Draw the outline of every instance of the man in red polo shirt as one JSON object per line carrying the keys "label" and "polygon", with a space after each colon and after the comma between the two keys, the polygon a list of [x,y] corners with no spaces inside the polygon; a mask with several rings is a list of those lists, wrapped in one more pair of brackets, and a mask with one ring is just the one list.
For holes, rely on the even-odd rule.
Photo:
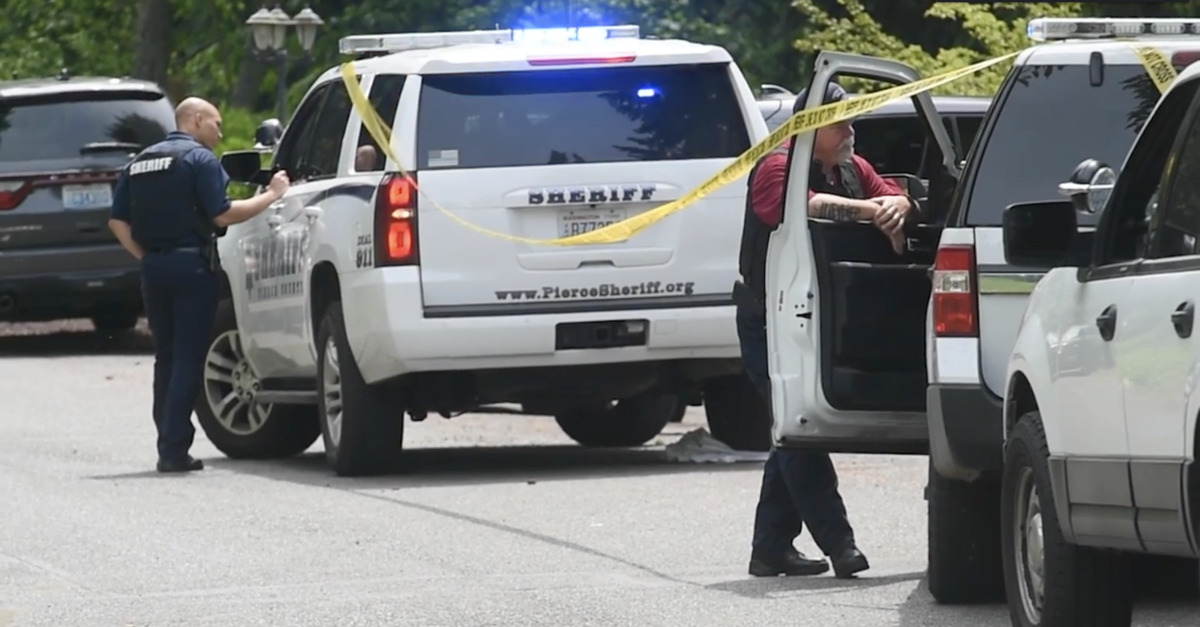
{"label": "man in red polo shirt", "polygon": [[[829,557],[837,578],[849,578],[870,567],[866,558],[857,547],[838,486],[838,478],[828,453],[774,448],[767,457],[756,515],[749,572],[753,576],[814,575],[830,570],[825,560],[808,559],[795,548],[793,543],[806,523],[817,545]],[[809,186],[808,216],[843,221],[871,221],[889,239],[898,255],[904,250],[903,224],[914,205],[899,188],[881,178],[868,162],[854,153],[854,131],[850,120],[816,130]],[[765,266],[769,237],[781,220],[791,140],[762,159],[751,172],[739,262],[741,278],[734,286],[734,300],[737,305],[737,326],[746,373],[769,405],[771,401],[767,356],[765,304]],[[823,99],[825,104],[849,98],[843,87],[830,82]],[[793,111],[803,109],[807,89],[797,97]]]}
{"label": "man in red polo shirt", "polygon": [[[843,221],[872,221],[891,241],[897,253],[902,252],[905,240],[902,229],[906,215],[913,209],[911,200],[893,183],[882,178],[867,160],[854,153],[854,131],[850,120],[817,130],[813,149],[814,167],[810,171],[808,214],[812,217]],[[790,139],[766,156],[756,165],[750,188],[750,199],[754,214],[772,230],[780,223],[783,205],[784,185],[788,170],[788,153],[794,139]],[[836,83],[831,83],[828,90],[836,95],[826,103],[844,99],[846,92]],[[796,101],[795,111],[803,107],[802,95]]]}

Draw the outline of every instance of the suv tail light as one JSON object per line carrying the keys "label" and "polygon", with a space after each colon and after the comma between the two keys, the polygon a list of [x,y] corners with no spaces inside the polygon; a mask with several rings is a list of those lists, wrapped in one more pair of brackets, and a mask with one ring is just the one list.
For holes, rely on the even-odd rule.
{"label": "suv tail light", "polygon": [[382,179],[376,197],[376,223],[374,235],[375,245],[375,266],[389,266],[414,265],[418,263],[416,216],[416,188],[414,182],[410,177],[400,173],[386,173]]}
{"label": "suv tail light", "polygon": [[8,180],[6,181],[0,181],[0,211],[5,211],[14,209],[20,205],[29,195],[32,191],[33,185],[31,181],[19,180]]}
{"label": "suv tail light", "polygon": [[934,301],[933,321],[936,337],[978,337],[978,310],[976,289],[976,268],[973,245],[944,245],[938,249],[934,268],[932,286]]}

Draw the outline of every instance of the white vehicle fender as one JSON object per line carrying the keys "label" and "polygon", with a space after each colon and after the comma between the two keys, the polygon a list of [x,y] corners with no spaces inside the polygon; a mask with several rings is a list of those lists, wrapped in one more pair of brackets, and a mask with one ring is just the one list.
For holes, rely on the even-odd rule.
{"label": "white vehicle fender", "polygon": [[247,330],[245,326],[246,320],[236,314],[245,310],[247,294],[245,281],[246,269],[245,256],[240,242],[245,235],[246,225],[244,223],[232,225],[228,228],[223,236],[217,238],[217,248],[221,274],[229,290],[229,297],[235,313],[236,322],[239,334],[246,338]]}
{"label": "white vehicle fender", "polygon": [[[1024,378],[1042,416],[1057,415],[1057,400],[1051,392],[1053,377],[1050,368],[1052,357],[1048,334],[1039,315],[1028,309],[1010,356],[1006,377],[1006,387],[1004,403],[1004,437],[1007,441],[1009,429],[1025,410],[1016,407],[1016,388],[1019,384],[1017,378]],[[1044,423],[1045,431],[1050,450],[1061,450],[1062,435],[1055,420]]]}
{"label": "white vehicle fender", "polygon": [[326,241],[319,241],[313,247],[311,253],[311,261],[310,270],[306,279],[305,325],[308,329],[309,345],[315,363],[316,357],[316,342],[319,331],[320,320],[313,318],[317,314],[313,310],[313,289],[312,282],[315,269],[322,264],[327,263],[332,264],[339,275],[339,284],[341,271],[336,249]]}
{"label": "white vehicle fender", "polygon": [[1184,460],[1194,460],[1197,452],[1195,442],[1198,417],[1200,413],[1200,353],[1194,355],[1189,371],[1184,392],[1186,413],[1183,417],[1184,421]]}

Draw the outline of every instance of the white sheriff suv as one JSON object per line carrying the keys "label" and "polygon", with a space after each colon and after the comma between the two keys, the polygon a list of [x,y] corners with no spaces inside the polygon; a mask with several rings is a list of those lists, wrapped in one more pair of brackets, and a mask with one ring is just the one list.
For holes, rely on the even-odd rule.
{"label": "white sheriff suv", "polygon": [[[835,223],[806,216],[811,135],[800,135],[794,145],[782,224],[772,237],[768,258],[768,336],[776,437],[780,446],[847,453],[928,455],[928,589],[938,603],[955,604],[1000,601],[1005,595],[1000,536],[1000,493],[1004,432],[1005,369],[1030,292],[1052,264],[1045,261],[1018,263],[1005,258],[1002,235],[1004,208],[1012,204],[1061,198],[1059,186],[1086,157],[1113,163],[1124,157],[1160,93],[1132,46],[1151,44],[1178,68],[1200,58],[1200,41],[1193,20],[1039,19],[1028,24],[1031,41],[1044,43],[1020,52],[995,96],[961,168],[931,102],[922,97],[915,101],[930,140],[922,175],[921,218],[908,226],[909,249],[898,259],[880,233],[869,224]],[[817,58],[810,94],[823,93],[825,83],[840,74],[904,83],[918,79],[916,71],[892,61],[825,52]],[[1098,394],[1080,392],[1082,406],[1120,409],[1119,397],[1105,397],[1118,388],[1103,387]],[[1165,570],[1166,560],[1148,560],[1148,573],[1187,573],[1191,582],[1197,581],[1195,564]],[[1097,437],[1089,412],[1073,429],[1083,437]],[[1095,226],[1097,215],[1082,215],[1078,226],[1084,233]],[[1070,298],[1054,297],[1054,306],[1075,303]]]}
{"label": "white sheriff suv", "polygon": [[[759,447],[769,446],[770,415],[742,372],[732,302],[746,185],[743,177],[621,243],[567,246],[524,243],[484,234],[460,222],[520,238],[551,239],[589,232],[683,197],[768,134],[752,92],[728,51],[716,46],[641,38],[637,26],[350,36],[340,43],[373,107],[391,129],[392,162],[364,127],[337,66],[317,78],[276,143],[270,123],[260,127],[259,143],[273,147],[273,168],[286,170],[294,183],[286,196],[256,219],[230,228],[218,245],[227,283],[196,414],[209,439],[230,458],[265,458],[297,455],[322,435],[328,463],[341,476],[385,471],[401,451],[405,414],[418,421],[435,412],[445,417],[503,403],[521,404],[525,412],[553,415],[566,434],[584,446],[636,446],[652,440],[702,389],[713,434],[737,447],[737,438],[761,434]],[[270,169],[260,169],[257,151],[225,154],[224,163],[234,180],[261,184]]]}
{"label": "white sheriff suv", "polygon": [[[1099,158],[1083,161],[1061,190],[1071,198],[1010,204],[1004,212],[1003,241],[1007,262],[1019,266],[1054,266],[1032,290],[1007,367],[1003,430],[1005,440],[1000,524],[1005,582],[1013,624],[1022,627],[1129,627],[1139,564],[1151,555],[1159,563],[1174,559],[1192,575],[1181,579],[1195,587],[1196,558],[1200,556],[1200,473],[1197,466],[1200,369],[1200,338],[1195,331],[1196,304],[1200,295],[1200,65],[1188,65],[1161,99],[1146,98],[1147,118],[1123,165]],[[1095,229],[1078,229],[1077,215],[1094,218]],[[1191,23],[1187,31],[1195,36],[1200,23]]]}

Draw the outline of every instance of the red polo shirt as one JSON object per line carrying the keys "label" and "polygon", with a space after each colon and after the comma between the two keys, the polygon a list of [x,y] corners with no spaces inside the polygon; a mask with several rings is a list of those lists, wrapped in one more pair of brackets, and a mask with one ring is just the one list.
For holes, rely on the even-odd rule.
{"label": "red polo shirt", "polygon": [[[783,207],[784,183],[788,173],[786,152],[776,152],[768,155],[755,173],[750,188],[752,206],[755,213],[764,223],[771,227],[777,226],[780,221]],[[882,178],[868,161],[855,154],[852,159],[867,198],[891,195],[904,195],[903,191],[896,185]],[[783,147],[791,147],[790,138]],[[810,200],[816,192],[809,190]]]}

